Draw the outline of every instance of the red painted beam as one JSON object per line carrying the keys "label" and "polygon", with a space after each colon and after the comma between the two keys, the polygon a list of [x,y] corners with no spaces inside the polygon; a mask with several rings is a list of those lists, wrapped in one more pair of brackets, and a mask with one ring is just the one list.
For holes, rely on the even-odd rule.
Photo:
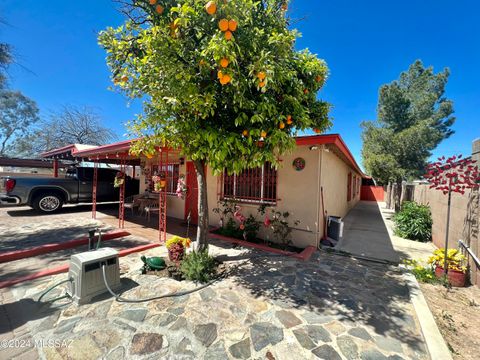
{"label": "red painted beam", "polygon": [[[69,264],[64,264],[50,269],[44,270],[31,274],[13,279],[8,280],[0,282],[0,289],[13,286],[20,283],[37,279],[42,277],[55,275],[57,274],[64,273],[69,271]],[[144,251],[160,246],[160,244],[156,243],[139,246],[133,248],[125,249],[119,251],[119,257],[123,257],[132,254],[132,253]]]}
{"label": "red painted beam", "polygon": [[[209,236],[216,239],[234,244],[237,244],[246,247],[254,248],[260,250],[277,254],[292,257],[304,261],[308,261],[312,255],[317,249],[313,246],[309,246],[302,251],[301,253],[297,253],[283,250],[270,247],[266,245],[254,243],[238,239],[228,237],[210,232]],[[215,231],[215,229],[211,231]]]}
{"label": "red painted beam", "polygon": [[[78,239],[77,239],[59,243],[51,243],[28,249],[5,252],[0,252],[0,263],[8,262],[52,252],[68,249],[88,244],[88,237],[83,237]],[[126,231],[120,230],[117,230],[103,234],[102,235],[102,242],[130,235],[130,233]],[[98,237],[96,235],[95,240],[96,241]]]}

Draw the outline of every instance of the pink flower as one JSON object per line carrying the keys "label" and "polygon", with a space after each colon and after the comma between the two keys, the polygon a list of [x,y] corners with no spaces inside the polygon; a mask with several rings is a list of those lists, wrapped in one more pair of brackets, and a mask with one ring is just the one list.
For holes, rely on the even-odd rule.
{"label": "pink flower", "polygon": [[266,215],[264,221],[264,225],[265,227],[269,227],[271,223],[270,219],[269,219],[268,215]]}

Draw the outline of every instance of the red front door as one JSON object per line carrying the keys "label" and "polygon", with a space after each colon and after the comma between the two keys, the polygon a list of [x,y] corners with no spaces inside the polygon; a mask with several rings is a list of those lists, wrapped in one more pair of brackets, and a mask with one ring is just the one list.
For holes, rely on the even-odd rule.
{"label": "red front door", "polygon": [[190,213],[191,218],[190,223],[193,224],[198,224],[198,189],[197,176],[195,168],[193,162],[186,162],[186,183],[187,189],[185,205],[185,221]]}

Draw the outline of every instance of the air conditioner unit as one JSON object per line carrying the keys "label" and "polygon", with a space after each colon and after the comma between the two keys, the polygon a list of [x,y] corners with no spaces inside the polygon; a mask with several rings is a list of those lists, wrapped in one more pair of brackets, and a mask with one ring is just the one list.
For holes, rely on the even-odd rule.
{"label": "air conditioner unit", "polygon": [[90,251],[72,255],[70,261],[69,276],[72,280],[68,293],[77,304],[82,304],[90,302],[93,297],[108,291],[104,283],[102,267],[105,263],[105,267],[106,276],[109,286],[113,289],[120,287],[119,260],[117,251],[111,248],[102,248],[94,251]]}
{"label": "air conditioner unit", "polygon": [[327,234],[328,238],[330,238],[336,241],[339,241],[342,236],[343,238],[343,230],[344,224],[341,217],[333,216],[328,216],[327,221]]}

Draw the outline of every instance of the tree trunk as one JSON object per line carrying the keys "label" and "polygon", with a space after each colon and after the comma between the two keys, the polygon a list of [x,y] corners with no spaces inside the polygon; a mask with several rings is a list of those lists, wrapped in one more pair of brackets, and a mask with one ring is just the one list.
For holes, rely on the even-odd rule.
{"label": "tree trunk", "polygon": [[196,160],[194,163],[197,175],[198,191],[198,222],[197,229],[196,246],[196,250],[199,251],[206,249],[208,246],[209,222],[208,209],[207,184],[206,182],[205,165],[203,161]]}
{"label": "tree trunk", "polygon": [[391,203],[390,199],[391,197],[392,186],[391,182],[388,182],[386,193],[386,203],[385,205],[386,209],[390,209]]}

